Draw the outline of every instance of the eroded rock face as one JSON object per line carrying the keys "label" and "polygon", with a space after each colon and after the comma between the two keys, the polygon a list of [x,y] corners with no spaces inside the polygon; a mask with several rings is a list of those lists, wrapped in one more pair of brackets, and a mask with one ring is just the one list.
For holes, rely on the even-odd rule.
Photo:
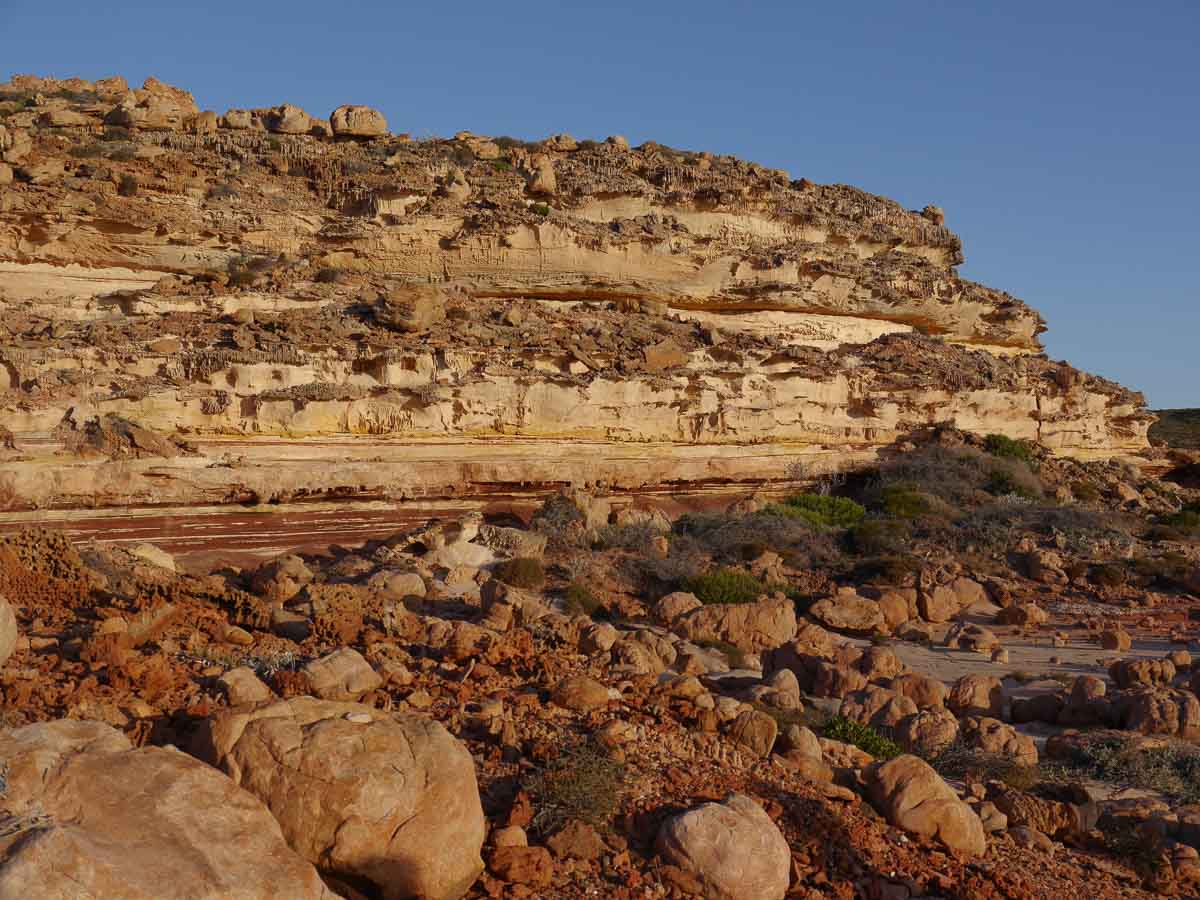
{"label": "eroded rock face", "polygon": [[790,640],[796,634],[797,622],[794,603],[788,598],[774,598],[747,604],[714,604],[700,607],[682,615],[672,625],[673,631],[692,641],[716,641],[727,642],[745,651],[756,652],[780,646]]}
{"label": "eroded rock face", "polygon": [[705,896],[718,900],[782,900],[790,884],[791,855],[788,845],[778,828],[756,802],[748,797],[735,794],[722,803],[708,803],[668,820],[662,827],[657,838],[657,848],[662,858],[694,875],[704,888]]}
{"label": "eroded rock face", "polygon": [[[1041,317],[1015,297],[960,278],[961,243],[940,218],[843,185],[820,186],[729,157],[556,138],[537,146],[510,146],[465,133],[449,143],[388,136],[382,114],[367,107],[341,106],[326,120],[293,105],[206,113],[187,92],[151,79],[135,91],[74,84],[103,98],[110,124],[129,129],[127,151],[97,167],[71,152],[95,140],[82,126],[41,124],[33,114],[0,128],[0,156],[18,171],[0,212],[0,316],[15,338],[0,345],[0,408],[19,441],[41,446],[69,408],[89,419],[117,413],[163,436],[182,428],[211,467],[183,455],[167,463],[119,467],[99,457],[73,468],[70,479],[46,479],[44,459],[15,460],[6,472],[20,501],[39,506],[201,504],[344,495],[410,496],[513,483],[605,482],[619,486],[775,479],[785,448],[803,444],[815,460],[869,462],[882,448],[936,421],[1034,439],[1067,455],[1111,456],[1143,450],[1148,419],[1138,395],[1038,356]],[[49,122],[93,121],[100,114],[87,103],[57,102]],[[236,434],[251,447],[232,479],[219,441]],[[304,437],[335,438],[336,452],[289,446]],[[904,609],[889,601],[885,623],[895,629]],[[470,157],[447,167],[446,143]],[[425,295],[417,304],[390,299],[412,289]],[[123,176],[138,179],[140,191],[118,193]],[[510,453],[513,439],[529,441],[528,452]],[[100,396],[85,385],[104,382],[113,388]]]}
{"label": "eroded rock face", "polygon": [[483,868],[480,852],[486,831],[472,760],[466,749],[438,723],[419,715],[382,713],[361,705],[302,697],[265,706],[236,708],[219,714],[206,725],[204,753],[237,783],[268,805],[293,850],[323,868],[373,883],[385,898],[456,898],[462,896]]}
{"label": "eroded rock face", "polygon": [[116,900],[172,900],[335,900],[312,865],[289,848],[277,823],[262,802],[207,765],[176,750],[160,748],[133,749],[125,737],[106,724],[66,719],[22,727],[0,734],[0,757],[8,766],[5,809],[25,824],[25,830],[0,841],[0,898],[53,898],[100,897]]}

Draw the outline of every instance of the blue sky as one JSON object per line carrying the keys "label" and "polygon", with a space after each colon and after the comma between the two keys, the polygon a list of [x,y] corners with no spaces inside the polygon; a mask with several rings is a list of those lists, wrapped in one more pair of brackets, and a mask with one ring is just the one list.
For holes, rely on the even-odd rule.
{"label": "blue sky", "polygon": [[119,73],[136,82],[151,74],[191,90],[205,109],[297,103],[318,116],[347,101],[380,107],[395,131],[446,136],[462,129],[534,139],[565,130],[580,138],[619,133],[683,148],[736,154],[820,182],[848,183],[895,198],[912,209],[936,202],[966,245],[965,275],[1020,296],[1048,318],[1048,353],[1145,392],[1152,407],[1200,405],[1200,3],[1045,0],[1036,3],[860,2],[845,10],[831,2],[565,2],[451,3],[277,2],[181,4],[114,2],[71,8],[17,0],[0,0],[0,78],[17,71],[92,78]]}

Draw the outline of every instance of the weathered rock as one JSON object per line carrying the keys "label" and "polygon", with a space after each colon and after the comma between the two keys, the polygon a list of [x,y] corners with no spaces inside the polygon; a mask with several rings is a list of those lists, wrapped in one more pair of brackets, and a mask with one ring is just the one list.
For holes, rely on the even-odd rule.
{"label": "weathered rock", "polygon": [[1031,737],[1016,731],[1013,727],[993,718],[986,717],[968,716],[962,720],[960,735],[961,739],[967,746],[987,754],[1013,760],[1019,764],[1027,766],[1035,766],[1038,762],[1038,754],[1036,745]]}
{"label": "weathered rock", "polygon": [[846,694],[840,709],[840,714],[849,719],[870,726],[875,729],[889,731],[899,724],[901,720],[916,713],[917,708],[914,702],[907,697],[877,686],[869,686],[863,690]]}
{"label": "weathered rock", "polygon": [[1049,618],[1048,613],[1035,603],[1025,602],[1002,608],[996,616],[996,624],[1027,627],[1035,627],[1046,623]]}
{"label": "weathered rock", "polygon": [[567,709],[580,712],[588,711],[607,705],[611,699],[609,691],[603,684],[586,675],[579,675],[566,678],[555,687],[552,696],[553,702]]}
{"label": "weathered rock", "polygon": [[387,134],[388,129],[386,120],[382,113],[368,106],[344,105],[334,110],[329,119],[333,135],[341,137],[377,137]]}
{"label": "weathered rock", "polygon": [[843,698],[853,692],[865,689],[869,683],[866,678],[860,671],[820,660],[815,664],[815,676],[812,681],[812,693],[818,697]]}
{"label": "weathered rock", "polygon": [[270,688],[258,678],[253,669],[246,666],[242,666],[224,673],[217,681],[225,691],[229,704],[233,706],[262,702],[273,698],[273,694]]}
{"label": "weathered rock", "polygon": [[106,724],[65,719],[0,732],[0,757],[6,764],[5,810],[27,833],[0,851],[0,898],[102,897],[113,900],[226,900],[285,900],[335,900],[311,865],[291,850],[267,808],[257,799],[208,766],[176,750],[156,747],[133,749],[126,738]]}
{"label": "weathered rock", "polygon": [[604,845],[600,836],[592,826],[578,820],[571,820],[547,840],[547,845],[556,857],[592,861],[598,859],[604,850]]}
{"label": "weathered rock", "polygon": [[739,604],[714,604],[701,607],[683,615],[675,621],[672,627],[675,632],[692,641],[718,641],[728,643],[744,651],[757,652],[777,647],[791,640],[797,633],[797,624],[794,602],[781,597],[761,600],[755,603]]}
{"label": "weathered rock", "polygon": [[938,586],[928,591],[923,591],[918,598],[918,607],[921,617],[930,622],[937,623],[949,621],[963,609],[976,603],[987,602],[987,595],[982,585],[972,580],[960,577],[947,584]]}
{"label": "weathered rock", "polygon": [[982,855],[986,850],[986,838],[981,820],[955,793],[929,765],[915,756],[907,755],[869,767],[866,772],[868,796],[872,804],[890,824],[924,837],[936,838],[952,850],[970,856]]}
{"label": "weathered rock", "polygon": [[301,855],[334,873],[369,882],[388,900],[410,897],[456,898],[462,895],[482,870],[480,851],[486,833],[471,755],[440,724],[417,714],[386,714],[362,705],[302,697],[263,706],[236,708],[221,712],[208,722],[202,736],[202,754],[269,806],[290,845]]}
{"label": "weathered rock", "polygon": [[375,319],[383,325],[400,332],[417,333],[425,331],[445,318],[446,296],[437,286],[412,284],[393,289],[383,299],[374,312]]}
{"label": "weathered rock", "polygon": [[1190,739],[1200,737],[1200,701],[1193,692],[1174,689],[1147,687],[1140,687],[1125,692],[1114,700],[1118,718],[1124,728],[1145,734],[1168,734]]}
{"label": "weathered rock", "polygon": [[534,846],[504,846],[495,848],[489,856],[488,866],[499,878],[509,883],[539,887],[546,887],[552,882],[554,873],[553,860],[547,848]]}
{"label": "weathered rock", "polygon": [[956,681],[949,693],[946,703],[947,707],[958,716],[977,715],[999,718],[1003,712],[1004,702],[1004,693],[1001,681],[994,676],[972,675],[964,675]]}
{"label": "weathered rock", "polygon": [[809,613],[826,627],[838,630],[862,633],[870,633],[880,630],[884,624],[884,619],[878,603],[850,591],[840,592],[834,596],[817,601],[809,608]]}
{"label": "weathered rock", "polygon": [[1109,675],[1119,688],[1127,688],[1139,685],[1152,685],[1169,684],[1175,679],[1176,669],[1171,660],[1122,659],[1113,662],[1108,669]]}
{"label": "weathered rock", "polygon": [[380,687],[382,680],[358,651],[350,648],[342,648],[307,664],[303,671],[307,674],[312,692],[323,700],[348,701],[360,699],[363,695]]}
{"label": "weathered rock", "polygon": [[765,812],[751,798],[735,794],[722,803],[707,803],[665,821],[658,834],[657,849],[665,860],[691,874],[702,884],[705,896],[714,900],[782,900],[790,884],[791,854],[786,840]]}
{"label": "weathered rock", "polygon": [[893,691],[911,699],[919,709],[944,707],[948,690],[943,682],[933,677],[916,672],[912,672],[899,675],[891,680],[888,687]]}
{"label": "weathered rock", "polygon": [[1132,643],[1132,636],[1122,628],[1118,627],[1104,630],[1101,634],[1100,638],[1101,648],[1113,651],[1126,652],[1131,649]]}
{"label": "weathered rock", "polygon": [[678,591],[664,595],[653,606],[653,613],[656,620],[665,625],[670,625],[683,616],[694,611],[702,608],[703,604],[692,594],[688,592]]}
{"label": "weathered rock", "polygon": [[18,626],[14,610],[12,606],[4,596],[0,594],[0,666],[4,665],[12,655],[16,647],[19,635]]}
{"label": "weathered rock", "polygon": [[999,638],[989,629],[972,623],[958,622],[949,629],[944,640],[944,645],[949,648],[967,650],[983,653],[988,653],[999,646]]}
{"label": "weathered rock", "polygon": [[777,737],[778,725],[772,716],[757,710],[746,710],[739,715],[729,730],[729,739],[745,747],[758,756],[763,757],[770,753]]}
{"label": "weathered rock", "polygon": [[942,707],[929,707],[907,717],[898,723],[893,732],[894,739],[908,752],[920,755],[932,753],[952,744],[958,739],[959,729],[959,722],[952,712]]}

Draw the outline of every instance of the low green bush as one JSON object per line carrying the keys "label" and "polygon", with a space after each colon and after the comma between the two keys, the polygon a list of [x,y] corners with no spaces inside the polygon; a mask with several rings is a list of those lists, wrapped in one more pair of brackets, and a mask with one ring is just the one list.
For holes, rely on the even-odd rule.
{"label": "low green bush", "polygon": [[545,581],[545,572],[542,562],[536,558],[522,557],[517,557],[503,562],[496,568],[495,575],[503,582],[514,587],[525,589],[536,589],[541,588]]}
{"label": "low green bush", "polygon": [[1200,803],[1200,747],[1180,740],[1140,747],[1137,738],[1106,737],[1080,743],[1064,763],[1065,776],[1091,778],[1121,787],[1153,791],[1183,803]]}
{"label": "low green bush", "polygon": [[571,615],[579,615],[594,616],[601,608],[602,601],[588,588],[578,582],[573,581],[567,588],[564,598],[564,610]]}
{"label": "low green bush", "polygon": [[529,207],[530,211],[537,215],[544,217],[549,216],[551,209],[546,203],[534,203]]}
{"label": "low green bush", "polygon": [[854,500],[844,497],[806,493],[788,497],[783,503],[770,505],[766,511],[773,515],[799,518],[819,526],[838,528],[849,528],[861,521],[866,516],[866,509]]}
{"label": "low green bush", "polygon": [[994,456],[1021,461],[1033,468],[1038,464],[1031,447],[1027,442],[1013,439],[1004,435],[992,433],[985,437],[984,445],[987,452]]}
{"label": "low green bush", "polygon": [[826,720],[820,730],[824,737],[853,745],[879,760],[891,759],[903,754],[903,749],[894,741],[880,734],[870,726],[859,723],[840,715],[835,715]]}
{"label": "low green bush", "polygon": [[589,742],[563,751],[532,778],[526,785],[537,812],[532,822],[533,829],[541,834],[549,834],[570,820],[578,820],[599,828],[606,826],[618,809],[627,783],[625,766],[609,757],[600,749]]}
{"label": "low green bush", "polygon": [[889,519],[869,519],[854,526],[847,534],[847,543],[852,551],[862,556],[885,556],[903,551],[911,538],[911,529],[906,522]]}
{"label": "low green bush", "polygon": [[704,604],[737,604],[754,602],[767,592],[767,586],[758,579],[746,572],[730,568],[723,568],[686,579],[683,584],[683,589],[693,594]]}

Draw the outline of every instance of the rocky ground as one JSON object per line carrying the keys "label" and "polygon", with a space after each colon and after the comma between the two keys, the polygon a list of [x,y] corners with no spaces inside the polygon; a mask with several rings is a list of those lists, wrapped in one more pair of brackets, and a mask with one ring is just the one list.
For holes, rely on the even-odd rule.
{"label": "rocky ground", "polygon": [[474,514],[407,529],[380,540],[196,574],[153,545],[72,545],[59,533],[29,529],[0,539],[0,684],[4,705],[0,896],[209,897],[1013,897],[1195,895],[1200,879],[1199,747],[1200,711],[1190,656],[1200,628],[1200,536],[1195,493],[1114,463],[1066,463],[1025,444],[942,430],[882,467],[822,481],[779,502],[750,494],[725,510],[671,518],[649,503],[622,506],[581,491],[552,496],[527,520]]}

